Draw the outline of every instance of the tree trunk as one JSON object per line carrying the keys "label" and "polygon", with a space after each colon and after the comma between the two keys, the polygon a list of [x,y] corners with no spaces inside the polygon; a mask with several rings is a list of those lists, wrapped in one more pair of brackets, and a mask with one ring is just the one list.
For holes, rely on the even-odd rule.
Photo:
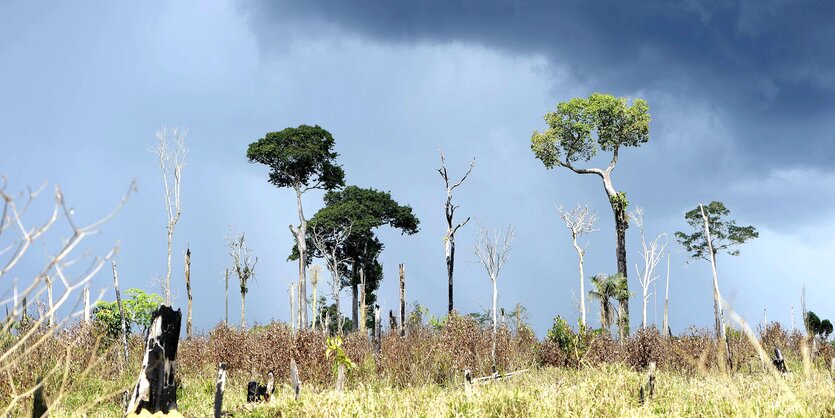
{"label": "tree trunk", "polygon": [[[312,317],[312,323],[311,327],[314,331],[316,327],[317,317],[317,286],[314,284],[312,292],[312,311],[311,309]],[[318,283],[318,276],[315,281]],[[318,272],[312,273],[318,275]]]}
{"label": "tree trunk", "polygon": [[219,365],[218,376],[216,380],[216,386],[214,402],[214,418],[221,418],[222,414],[223,393],[224,393],[227,376],[226,368],[226,364],[221,362]]}
{"label": "tree trunk", "polygon": [[299,255],[299,279],[298,283],[299,289],[299,293],[304,296],[298,302],[299,320],[302,327],[306,328],[308,325],[308,319],[306,301],[306,269],[307,263],[306,236],[307,222],[303,213],[301,197],[302,193],[299,187],[296,187],[297,201],[297,206],[300,224],[296,238]]}
{"label": "tree trunk", "polygon": [[112,267],[114,283],[114,287],[118,306],[120,315],[122,336],[124,349],[124,357],[125,363],[127,366],[129,359],[129,353],[127,337],[127,327],[123,307],[121,300],[118,281],[118,277],[116,264],[115,260],[112,260]]}
{"label": "tree trunk", "polygon": [[715,316],[715,332],[718,340],[723,340],[725,334],[723,320],[722,316],[721,297],[719,289],[716,265],[716,254],[713,247],[710,232],[708,218],[701,203],[699,206],[704,223],[705,237],[708,244],[709,253],[711,256],[711,262],[713,277],[714,314]]}
{"label": "tree trunk", "polygon": [[[603,174],[604,187],[614,214],[616,230],[616,248],[617,270],[624,278],[628,277],[627,267],[626,240],[625,234],[628,227],[628,218],[625,205],[621,204],[619,200],[619,195],[612,183],[610,176],[608,172]],[[619,319],[626,335],[629,335],[629,301],[628,298],[620,302],[623,316]],[[627,291],[628,289],[628,280],[627,282]]]}
{"label": "tree trunk", "polygon": [[492,282],[493,286],[492,303],[492,308],[493,334],[491,354],[492,363],[494,372],[496,369],[496,357],[497,323],[497,290],[496,277],[491,277]]}
{"label": "tree trunk", "polygon": [[188,339],[192,338],[192,297],[190,277],[190,258],[191,256],[190,249],[187,245],[187,250],[185,256],[185,276],[187,295],[187,307],[186,330],[187,337]]}
{"label": "tree trunk", "polygon": [[227,327],[229,326],[229,297],[228,293],[229,287],[229,271],[227,268],[225,271],[225,320],[224,322]]}
{"label": "tree trunk", "polygon": [[245,292],[242,292],[241,295],[241,326],[240,324],[241,330],[246,330],[245,309]]}
{"label": "tree trunk", "polygon": [[[402,262],[399,266],[400,290],[399,294],[400,298],[400,330],[399,330],[401,337],[405,337],[406,306],[405,285],[405,266]],[[450,285],[450,292],[452,288]],[[450,301],[452,300],[450,297]],[[451,280],[450,283],[451,286]]]}
{"label": "tree trunk", "polygon": [[669,331],[668,315],[669,301],[669,290],[670,268],[670,263],[669,252],[668,250],[667,259],[667,272],[666,287],[664,308],[663,323],[663,334],[669,336],[670,332]]}
{"label": "tree trunk", "polygon": [[352,326],[353,330],[358,330],[359,318],[358,314],[359,298],[359,291],[357,283],[352,283]]}
{"label": "tree trunk", "polygon": [[359,325],[358,329],[363,334],[366,330],[366,317],[367,313],[366,300],[366,283],[364,269],[360,269],[360,300]]}
{"label": "tree trunk", "polygon": [[167,230],[167,269],[165,287],[165,304],[171,307],[171,281],[172,259],[173,226],[169,220],[169,224]]}
{"label": "tree trunk", "polygon": [[89,323],[91,319],[90,300],[90,291],[89,287],[85,287],[83,293],[84,301],[84,321],[85,323]]}
{"label": "tree trunk", "polygon": [[576,236],[573,236],[573,245],[578,254],[579,261],[580,285],[580,300],[581,322],[582,326],[586,326],[586,312],[585,301],[584,278],[584,268],[583,266],[584,256],[582,248],[578,245],[576,240]]}
{"label": "tree trunk", "polygon": [[451,235],[451,225],[449,225],[447,233],[447,238],[445,248],[446,263],[448,278],[448,313],[452,312],[454,308],[453,295],[453,279],[454,261],[455,247],[454,236]]}
{"label": "tree trunk", "polygon": [[153,314],[147,337],[141,371],[126,413],[138,413],[144,409],[153,414],[159,412],[166,413],[177,410],[176,392],[177,386],[175,377],[176,353],[178,348],[181,320],[182,315],[179,310],[175,311],[167,306],[163,305]]}
{"label": "tree trunk", "polygon": [[51,327],[54,325],[53,294],[53,282],[49,276],[45,276],[47,287],[48,309],[48,326]]}

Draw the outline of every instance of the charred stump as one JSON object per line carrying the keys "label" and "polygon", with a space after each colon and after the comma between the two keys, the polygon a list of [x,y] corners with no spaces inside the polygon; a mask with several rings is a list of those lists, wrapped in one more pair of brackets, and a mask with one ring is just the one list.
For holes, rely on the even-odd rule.
{"label": "charred stump", "polygon": [[167,413],[177,409],[175,373],[176,355],[178,347],[182,315],[180,310],[174,310],[169,306],[161,305],[157,311],[153,314],[146,338],[145,352],[139,377],[127,409],[126,413],[140,413],[143,409],[153,414],[157,412]]}
{"label": "charred stump", "polygon": [[225,385],[227,377],[226,367],[226,363],[220,363],[219,366],[218,375],[216,383],[216,389],[214,401],[214,418],[220,418],[222,409],[223,398],[223,394],[225,389]]}

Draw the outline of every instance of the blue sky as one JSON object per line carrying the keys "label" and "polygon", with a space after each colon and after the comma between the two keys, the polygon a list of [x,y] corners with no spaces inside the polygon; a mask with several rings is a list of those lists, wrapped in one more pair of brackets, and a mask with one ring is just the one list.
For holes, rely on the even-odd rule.
{"label": "blue sky", "polygon": [[[598,91],[648,100],[653,120],[647,145],[622,152],[613,180],[633,204],[644,208],[648,236],[687,229],[682,215],[700,202],[723,200],[740,224],[757,226],[761,237],[743,247],[741,256],[718,258],[721,291],[750,322],[759,322],[766,307],[769,320],[789,321],[791,305],[799,312],[801,286],[806,283],[808,308],[830,318],[835,249],[833,103],[832,5],[822,2],[699,1],[649,2],[628,6],[620,2],[517,2],[495,0],[404,2],[198,2],[0,3],[0,173],[8,177],[10,192],[43,183],[59,184],[80,220],[93,220],[111,209],[134,177],[140,188],[119,216],[86,242],[83,250],[98,255],[118,241],[121,286],[156,290],[151,278],[165,274],[165,218],[160,175],[153,156],[154,132],[162,126],[188,127],[186,167],[183,176],[183,215],[174,235],[175,306],[186,306],[181,259],[187,243],[192,247],[195,326],[203,331],[223,319],[223,270],[229,263],[223,239],[230,229],[245,232],[259,259],[256,286],[247,298],[247,319],[261,321],[289,318],[287,285],[296,278],[296,265],[285,260],[293,241],[286,225],[297,222],[293,192],[268,185],[265,168],[245,161],[246,146],[268,132],[302,124],[318,124],[333,133],[348,183],[390,191],[396,200],[413,206],[422,230],[412,237],[381,229],[385,275],[378,299],[387,310],[397,302],[397,264],[407,264],[407,295],[440,316],[445,310],[443,187],[437,172],[439,148],[445,152],[451,173],[463,172],[473,156],[478,162],[470,179],[455,194],[460,213],[495,229],[514,223],[518,239],[499,280],[500,306],[525,305],[540,336],[557,314],[575,319],[570,291],[578,292],[576,256],[554,205],[588,204],[599,213],[599,230],[588,237],[586,273],[615,271],[613,221],[599,179],[546,168],[530,152],[530,132],[544,127],[542,116],[559,102]],[[707,327],[712,323],[711,272],[706,262],[692,262],[672,241],[671,322],[676,333],[691,324]],[[490,282],[470,251],[477,228],[475,222],[459,231],[455,305],[465,312],[480,311],[490,305]],[[8,294],[14,276],[27,281],[67,230],[55,229],[0,285],[0,294]],[[639,260],[638,228],[628,229],[629,272]],[[111,284],[108,268],[93,279],[93,295]],[[29,216],[33,224],[51,205],[47,192]],[[321,193],[305,195],[306,214],[321,208]],[[239,297],[230,299],[230,321],[239,320]],[[640,298],[634,297],[631,310],[640,313]]]}

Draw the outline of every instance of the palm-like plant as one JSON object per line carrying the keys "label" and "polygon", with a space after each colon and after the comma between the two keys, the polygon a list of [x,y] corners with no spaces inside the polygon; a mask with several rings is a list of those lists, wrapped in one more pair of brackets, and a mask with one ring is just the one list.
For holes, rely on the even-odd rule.
{"label": "palm-like plant", "polygon": [[608,277],[613,288],[612,297],[618,301],[618,322],[619,338],[622,340],[628,335],[629,331],[628,315],[626,313],[626,308],[629,298],[632,294],[628,289],[627,278],[619,273]]}
{"label": "palm-like plant", "polygon": [[615,284],[611,276],[604,274],[599,274],[591,277],[591,283],[594,288],[587,293],[591,299],[599,301],[601,305],[600,310],[600,318],[601,326],[608,331],[614,321],[615,315],[615,311],[612,302],[616,292]]}

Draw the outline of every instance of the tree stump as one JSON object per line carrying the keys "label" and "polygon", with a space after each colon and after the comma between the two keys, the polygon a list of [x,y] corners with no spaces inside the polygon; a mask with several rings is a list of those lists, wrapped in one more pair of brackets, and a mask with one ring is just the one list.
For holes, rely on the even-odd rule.
{"label": "tree stump", "polygon": [[48,416],[48,407],[44,397],[43,388],[43,382],[40,376],[37,380],[36,387],[33,398],[33,412],[32,414],[33,418],[39,418]]}
{"label": "tree stump", "polygon": [[220,362],[219,366],[218,375],[216,382],[216,389],[214,401],[214,418],[220,418],[221,414],[223,399],[223,394],[225,389],[225,385],[227,377],[226,367],[225,363]]}
{"label": "tree stump", "polygon": [[375,353],[379,356],[381,349],[381,312],[379,304],[374,304],[374,329],[373,333],[374,337],[374,343]]}
{"label": "tree stump", "polygon": [[161,412],[165,414],[177,410],[175,371],[175,363],[178,346],[182,315],[180,310],[174,311],[170,306],[162,305],[153,315],[146,339],[145,352],[139,377],[126,413],[139,413],[144,409],[151,413]]}
{"label": "tree stump", "polygon": [[647,379],[646,384],[640,387],[639,394],[639,400],[642,405],[648,400],[654,396],[656,366],[656,362],[650,362],[649,366],[649,370],[647,375]]}
{"label": "tree stump", "polygon": [[341,364],[340,364],[337,369],[337,371],[336,390],[340,392],[344,390],[346,377],[346,373],[345,366]]}
{"label": "tree stump", "polygon": [[777,369],[782,375],[788,372],[785,362],[785,360],[779,348],[775,347],[774,349],[775,357],[772,362]]}
{"label": "tree stump", "polygon": [[300,392],[302,383],[300,379],[298,370],[297,365],[294,359],[291,359],[290,369],[290,373],[291,385],[293,389],[296,401],[300,400]]}

